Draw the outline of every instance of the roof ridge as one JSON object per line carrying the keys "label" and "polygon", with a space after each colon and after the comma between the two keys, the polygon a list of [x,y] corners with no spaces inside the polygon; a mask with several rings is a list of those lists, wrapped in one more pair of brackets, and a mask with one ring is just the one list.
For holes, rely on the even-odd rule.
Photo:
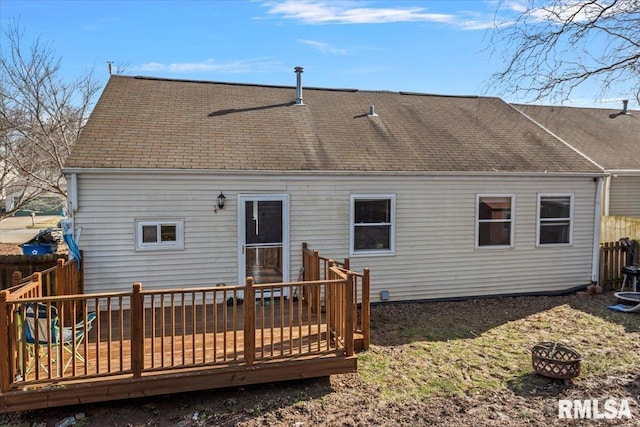
{"label": "roof ridge", "polygon": [[[483,99],[499,99],[501,98],[491,96],[467,95],[457,95],[429,93],[406,91],[395,91],[380,89],[375,89],[339,88],[309,86],[305,86],[303,90],[314,90],[340,92],[345,92],[356,93],[354,92],[366,93],[395,94],[409,96],[426,96],[448,98]],[[174,78],[139,75],[132,76],[132,75],[115,74],[110,77],[119,78],[125,78],[141,80],[175,82],[194,83],[224,85],[234,86],[257,87],[287,89],[295,89],[296,85],[282,85],[253,83],[231,82],[194,79]]]}
{"label": "roof ridge", "polygon": [[[254,83],[232,82],[218,81],[195,79],[174,78],[150,76],[138,75],[133,76],[129,75],[112,75],[112,77],[136,79],[141,80],[161,81],[172,82],[197,83],[208,84],[236,86],[259,87],[271,88],[290,89],[295,89],[296,85],[286,85],[266,84]],[[352,92],[360,92],[360,90],[352,88],[329,88],[305,86],[304,90],[322,90],[329,91]]]}

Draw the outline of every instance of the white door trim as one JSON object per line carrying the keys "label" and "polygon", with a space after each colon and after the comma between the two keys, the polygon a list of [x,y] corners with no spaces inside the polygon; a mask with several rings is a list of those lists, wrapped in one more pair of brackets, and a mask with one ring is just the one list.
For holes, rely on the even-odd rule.
{"label": "white door trim", "polygon": [[290,221],[289,216],[289,194],[238,194],[237,225],[238,234],[237,239],[238,269],[238,283],[242,286],[246,284],[246,252],[244,249],[246,236],[245,223],[245,202],[250,201],[282,201],[282,237],[283,251],[282,270],[283,282],[290,282],[290,248],[289,225]]}

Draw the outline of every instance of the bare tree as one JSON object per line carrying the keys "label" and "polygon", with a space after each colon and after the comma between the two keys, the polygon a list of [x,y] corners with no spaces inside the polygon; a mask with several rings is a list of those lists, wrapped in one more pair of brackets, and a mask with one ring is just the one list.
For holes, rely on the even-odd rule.
{"label": "bare tree", "polygon": [[0,214],[0,218],[10,215],[45,194],[66,195],[66,182],[62,173],[62,167],[87,118],[99,87],[90,72],[72,81],[65,81],[62,75],[60,58],[56,57],[50,42],[43,42],[39,38],[27,48],[22,44],[24,33],[16,20],[12,20],[4,33],[0,58],[0,199],[10,197],[13,202],[7,211]]}
{"label": "bare tree", "polygon": [[522,8],[515,8],[517,15],[513,20],[507,19],[497,23],[491,41],[495,49],[503,49],[505,67],[492,76],[491,86],[521,95],[534,101],[545,99],[565,101],[577,87],[588,81],[596,83],[600,89],[600,93],[593,96],[603,96],[621,88],[627,91],[640,102],[640,0],[528,0],[522,3],[501,1],[498,10],[498,15],[508,7],[518,3]]}

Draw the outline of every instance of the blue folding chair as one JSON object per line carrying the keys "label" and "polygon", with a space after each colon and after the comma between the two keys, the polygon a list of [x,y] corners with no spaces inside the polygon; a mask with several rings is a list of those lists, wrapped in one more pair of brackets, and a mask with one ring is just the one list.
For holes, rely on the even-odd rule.
{"label": "blue folding chair", "polygon": [[91,329],[96,316],[95,312],[87,313],[87,317],[74,325],[69,327],[60,327],[58,312],[55,306],[40,303],[36,304],[27,304],[25,312],[24,338],[29,360],[25,374],[29,374],[34,368],[37,362],[48,373],[49,360],[57,365],[60,375],[60,367],[55,356],[60,354],[59,348],[62,344],[63,351],[69,355],[61,372],[65,372],[74,359],[86,364],[86,358],[77,351]]}

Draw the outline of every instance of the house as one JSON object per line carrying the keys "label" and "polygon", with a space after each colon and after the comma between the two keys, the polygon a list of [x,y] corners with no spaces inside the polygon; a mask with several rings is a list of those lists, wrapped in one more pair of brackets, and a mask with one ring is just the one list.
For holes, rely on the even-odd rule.
{"label": "house", "polygon": [[628,102],[624,101],[621,109],[579,108],[573,107],[525,105],[513,105],[518,109],[576,149],[580,153],[602,167],[606,173],[602,202],[602,215],[631,216],[640,217],[640,111],[632,111],[627,109]]}
{"label": "house", "polygon": [[296,281],[302,266],[298,248],[304,241],[327,257],[350,258],[351,269],[371,268],[371,301],[377,302],[563,292],[590,284],[597,279],[599,204],[604,174],[601,167],[500,99],[490,97],[425,95],[417,93],[311,88],[302,85],[302,68],[297,67],[295,86],[273,86],[112,75],[64,168],[70,187],[70,209],[79,246],[84,252],[86,292],[128,290],[133,282],[142,282],[146,289],[243,283],[248,275],[260,282]]}

